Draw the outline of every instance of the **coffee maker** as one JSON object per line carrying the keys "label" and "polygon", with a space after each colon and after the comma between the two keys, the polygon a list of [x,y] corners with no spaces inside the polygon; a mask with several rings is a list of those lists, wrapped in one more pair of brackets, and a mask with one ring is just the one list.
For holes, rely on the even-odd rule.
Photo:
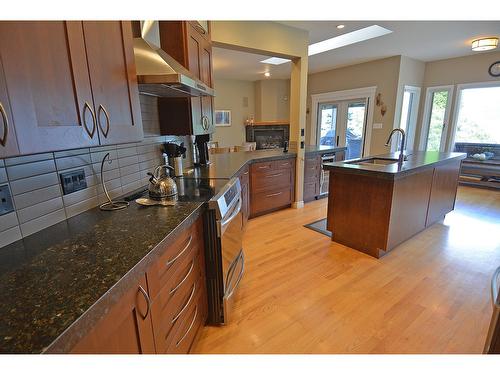
{"label": "coffee maker", "polygon": [[193,145],[193,161],[194,165],[200,165],[205,166],[210,164],[210,154],[208,145],[210,141],[210,134],[200,135],[194,136]]}

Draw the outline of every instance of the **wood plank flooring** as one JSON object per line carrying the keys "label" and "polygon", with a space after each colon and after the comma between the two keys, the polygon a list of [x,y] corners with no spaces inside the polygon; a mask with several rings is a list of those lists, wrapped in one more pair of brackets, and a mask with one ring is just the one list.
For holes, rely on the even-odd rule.
{"label": "wood plank flooring", "polygon": [[325,236],[301,225],[326,217],[326,200],[311,202],[302,209],[288,209],[251,220],[248,225],[244,240],[246,259],[246,272],[235,307],[232,322],[225,327],[204,327],[200,339],[193,349],[193,353],[481,353],[492,311],[489,286],[491,274],[500,264],[500,192],[460,186],[455,211],[447,215],[446,219],[407,241],[382,258],[377,259],[335,243]]}

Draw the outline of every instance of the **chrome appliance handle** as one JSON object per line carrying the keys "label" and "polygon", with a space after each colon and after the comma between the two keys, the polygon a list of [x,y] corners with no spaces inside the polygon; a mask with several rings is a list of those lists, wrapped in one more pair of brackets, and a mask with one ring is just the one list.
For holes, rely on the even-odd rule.
{"label": "chrome appliance handle", "polygon": [[[101,104],[100,103],[98,110],[97,116],[98,122],[99,127],[105,138],[107,138],[110,128],[110,118],[108,113],[104,106]],[[104,113],[106,118],[106,130],[105,132],[101,124],[101,115],[100,117],[101,109]]]}
{"label": "chrome appliance handle", "polygon": [[[83,111],[83,122],[84,128],[91,139],[92,139],[95,133],[96,127],[96,121],[95,114],[90,105],[87,101],[85,101]],[[89,131],[86,120],[85,116],[85,112],[87,108],[90,112],[92,117],[93,128],[92,126],[92,131]]]}
{"label": "chrome appliance handle", "polygon": [[189,270],[183,279],[179,282],[177,286],[171,289],[169,293],[170,295],[174,293],[188,278],[193,270],[194,269],[195,259],[192,260],[190,268]]}
{"label": "chrome appliance handle", "polygon": [[3,135],[1,139],[0,137],[0,145],[4,146],[5,147],[7,142],[8,132],[9,127],[7,115],[6,117],[5,109],[0,101],[0,113],[2,117],[4,127],[3,131]]}
{"label": "chrome appliance handle", "polygon": [[498,298],[498,292],[499,294],[498,285],[498,279],[500,275],[500,267],[498,267],[494,273],[491,282],[491,292],[493,303],[495,307],[500,308],[500,301]]}
{"label": "chrome appliance handle", "polygon": [[176,346],[177,348],[180,344],[180,343],[184,340],[191,330],[196,320],[197,315],[198,311],[198,306],[196,306],[194,316],[191,323],[189,327],[185,333],[182,337],[182,338],[177,341]]}
{"label": "chrome appliance handle", "polygon": [[190,296],[188,300],[183,307],[178,313],[172,320],[171,322],[172,324],[176,322],[177,320],[181,315],[187,308],[190,304],[194,296],[196,289],[196,281],[193,285],[192,291]]}
{"label": "chrome appliance handle", "polygon": [[166,266],[169,266],[175,262],[178,258],[182,256],[185,251],[190,247],[193,237],[194,236],[190,235],[187,245],[183,248],[183,250],[178,253],[175,257],[167,261]]}
{"label": "chrome appliance handle", "polygon": [[151,300],[150,299],[147,293],[141,285],[139,285],[139,290],[144,297],[147,303],[147,309],[146,313],[143,317],[143,319],[144,321],[147,317],[150,311]]}
{"label": "chrome appliance handle", "polygon": [[244,254],[242,250],[239,259],[241,260],[242,264],[241,270],[237,280],[234,286],[227,296],[226,297],[226,298],[230,298],[234,293],[238,286],[243,276],[245,265],[244,258]]}
{"label": "chrome appliance handle", "polygon": [[239,199],[238,198],[238,203],[235,209],[231,215],[225,220],[221,221],[221,227],[225,226],[235,218],[241,210],[242,206],[242,202],[241,195]]}

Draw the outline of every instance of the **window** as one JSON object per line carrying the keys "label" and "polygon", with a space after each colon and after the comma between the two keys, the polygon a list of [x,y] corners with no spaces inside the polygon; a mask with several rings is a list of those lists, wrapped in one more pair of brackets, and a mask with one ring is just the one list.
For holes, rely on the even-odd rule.
{"label": "window", "polygon": [[465,88],[460,91],[458,109],[458,113],[456,125],[455,142],[466,143],[477,143],[500,144],[500,86],[488,87]]}

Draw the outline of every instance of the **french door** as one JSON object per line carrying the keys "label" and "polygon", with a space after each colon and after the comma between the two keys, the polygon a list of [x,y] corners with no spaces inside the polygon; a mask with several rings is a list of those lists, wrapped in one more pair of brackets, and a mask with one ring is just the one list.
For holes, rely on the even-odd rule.
{"label": "french door", "polygon": [[[403,95],[401,110],[400,123],[399,127],[405,131],[406,135],[406,142],[405,149],[409,152],[413,151],[414,145],[415,135],[417,124],[417,120],[420,96],[420,87],[409,86],[405,85]],[[394,143],[396,146],[397,142]]]}
{"label": "french door", "polygon": [[318,107],[318,141],[318,145],[323,145],[343,147],[347,147],[346,154],[346,159],[360,158],[363,154],[366,125],[368,98],[357,99],[324,103],[320,103]]}
{"label": "french door", "polygon": [[427,89],[422,130],[422,133],[420,139],[420,150],[445,152],[448,129],[451,104],[453,93],[453,86],[443,86],[441,87],[432,87]]}

